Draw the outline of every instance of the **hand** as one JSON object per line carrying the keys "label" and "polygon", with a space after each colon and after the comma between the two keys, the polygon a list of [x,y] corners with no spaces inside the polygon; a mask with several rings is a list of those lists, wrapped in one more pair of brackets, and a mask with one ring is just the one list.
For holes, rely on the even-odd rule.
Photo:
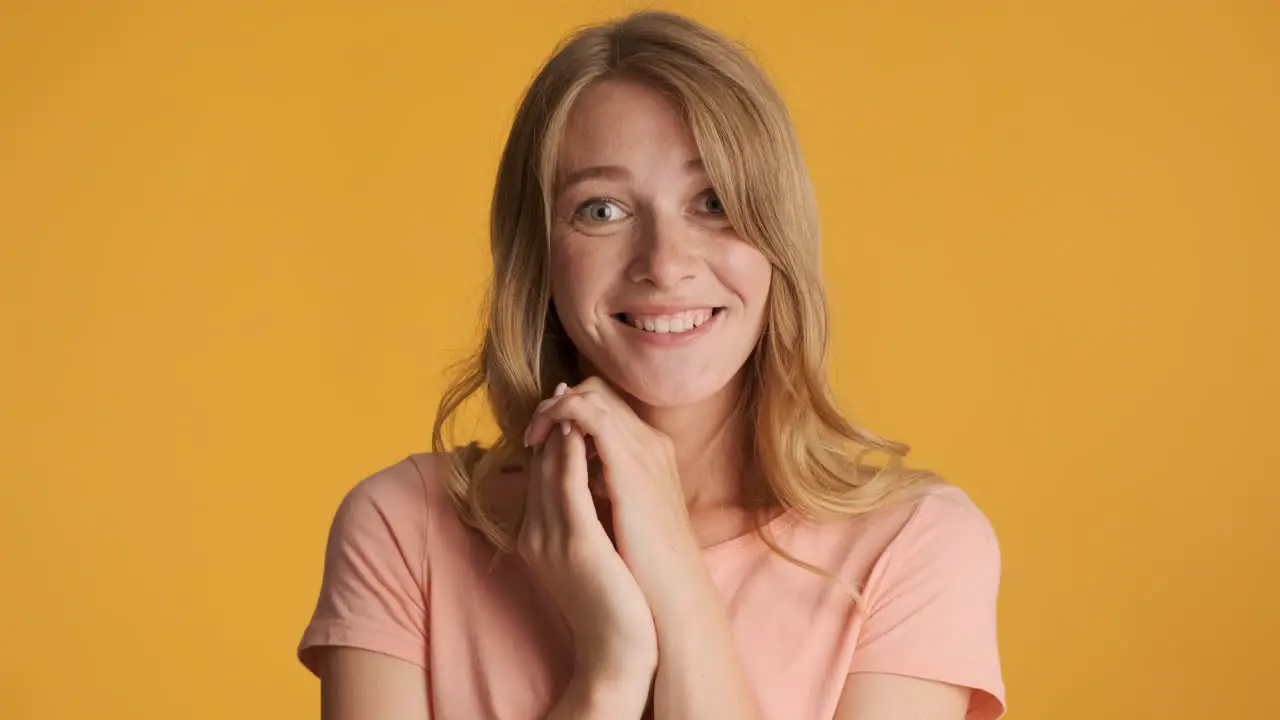
{"label": "hand", "polygon": [[[567,421],[542,437],[531,467],[526,514],[516,542],[517,551],[554,599],[573,631],[578,664],[574,681],[609,684],[638,703],[635,717],[643,707],[657,662],[657,640],[651,612],[635,580],[611,542],[598,517],[588,486],[585,438],[580,430]],[[557,389],[557,396],[565,391],[563,383]]]}
{"label": "hand", "polygon": [[589,436],[602,463],[604,485],[613,507],[613,525],[618,551],[646,595],[650,605],[680,577],[679,569],[671,564],[680,558],[701,567],[701,557],[690,527],[671,439],[642,421],[624,400],[600,379],[592,377],[566,393],[556,395],[540,404],[525,435],[526,444],[538,444],[561,433],[558,429],[565,422]]}
{"label": "hand", "polygon": [[561,423],[569,422],[592,440],[603,466],[603,484],[611,499],[618,551],[642,591],[653,618],[663,657],[654,678],[653,708],[656,717],[726,717],[747,719],[760,717],[721,595],[706,568],[690,525],[672,440],[640,419],[618,395],[601,380],[590,378],[571,391],[540,404],[526,433],[526,443],[537,443],[561,435]]}

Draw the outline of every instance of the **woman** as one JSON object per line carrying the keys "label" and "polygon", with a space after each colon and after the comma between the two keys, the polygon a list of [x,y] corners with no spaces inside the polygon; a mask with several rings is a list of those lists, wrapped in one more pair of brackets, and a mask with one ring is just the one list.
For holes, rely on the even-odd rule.
{"label": "woman", "polygon": [[[995,718],[1004,710],[995,628],[1000,556],[993,529],[964,493],[897,461],[906,449],[848,425],[833,405],[825,374],[826,310],[820,273],[816,208],[791,122],[775,90],[739,48],[701,25],[672,14],[645,13],[581,31],[559,49],[527,90],[501,161],[492,210],[493,291],[484,347],[442,403],[431,453],[416,454],[363,480],[343,501],[330,534],[321,598],[298,654],[322,680],[322,713],[330,719],[764,718],[857,720]],[[442,428],[465,400],[482,390],[502,432],[493,446],[447,449]],[[891,461],[878,470],[861,462],[868,451],[885,452]]]}

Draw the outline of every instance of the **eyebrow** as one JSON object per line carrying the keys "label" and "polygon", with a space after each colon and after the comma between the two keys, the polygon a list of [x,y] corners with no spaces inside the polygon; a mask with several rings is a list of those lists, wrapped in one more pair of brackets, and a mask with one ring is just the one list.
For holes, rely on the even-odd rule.
{"label": "eyebrow", "polygon": [[[556,196],[562,194],[570,188],[582,182],[593,179],[616,180],[625,180],[630,178],[631,174],[625,167],[614,165],[603,165],[581,168],[565,174],[559,181]],[[700,157],[696,157],[684,162],[684,168],[687,173],[704,170],[704,163]]]}

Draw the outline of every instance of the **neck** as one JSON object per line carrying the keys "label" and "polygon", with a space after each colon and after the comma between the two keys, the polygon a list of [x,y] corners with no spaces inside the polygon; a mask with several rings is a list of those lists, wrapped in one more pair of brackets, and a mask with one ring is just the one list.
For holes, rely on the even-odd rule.
{"label": "neck", "polygon": [[743,505],[747,469],[744,465],[746,431],[742,417],[735,416],[734,410],[743,386],[743,378],[740,374],[722,390],[698,403],[675,407],[651,407],[627,398],[640,419],[669,437],[674,444],[679,472],[687,505],[692,509]]}

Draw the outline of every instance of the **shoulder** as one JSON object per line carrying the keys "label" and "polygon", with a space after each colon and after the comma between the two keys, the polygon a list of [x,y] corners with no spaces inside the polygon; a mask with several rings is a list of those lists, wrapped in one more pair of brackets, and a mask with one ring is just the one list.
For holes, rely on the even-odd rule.
{"label": "shoulder", "polygon": [[923,491],[909,501],[868,518],[870,524],[879,526],[884,545],[870,572],[867,588],[870,595],[888,591],[894,585],[917,584],[939,588],[953,584],[994,589],[998,586],[1001,570],[1001,551],[994,526],[983,511],[963,489],[949,484],[940,484]]}
{"label": "shoulder", "polygon": [[[443,493],[443,460],[431,453],[415,453],[374,471],[358,481],[346,492],[335,514],[331,534],[352,539],[367,537],[371,534],[387,535],[401,541],[416,537],[423,540]],[[419,545],[415,542],[405,545]]]}
{"label": "shoulder", "polygon": [[[332,533],[336,535],[358,536],[376,533],[402,547],[415,547],[421,554],[433,547],[432,554],[439,552],[451,553],[484,537],[468,521],[473,511],[467,488],[458,487],[448,455],[420,451],[372,473],[355,484],[344,497],[334,520]],[[491,512],[512,514],[521,508],[524,495],[523,475],[517,472],[503,472],[496,482],[488,483],[484,503]]]}
{"label": "shoulder", "polygon": [[446,471],[444,459],[435,453],[423,452],[407,455],[396,462],[378,469],[358,481],[346,494],[342,504],[369,505],[392,507],[420,506],[437,501],[443,490],[443,476]]}
{"label": "shoulder", "polygon": [[1005,693],[999,660],[997,609],[1000,580],[1000,551],[992,523],[968,494],[956,486],[940,485],[924,491],[913,500],[871,519],[885,529],[887,540],[867,575],[860,609],[862,620],[850,671],[888,673],[943,682],[973,689],[968,717],[997,718],[1003,711]]}
{"label": "shoulder", "polygon": [[320,662],[315,650],[322,646],[350,646],[374,650],[422,665],[426,622],[427,545],[431,527],[433,463],[429,457],[413,455],[376,470],[354,484],[340,502],[329,531],[320,593],[313,617],[298,649],[300,660],[316,673]]}
{"label": "shoulder", "polygon": [[998,542],[994,527],[987,516],[965,491],[955,485],[940,484],[924,491],[912,502],[896,542],[913,544],[960,543],[998,552]]}
{"label": "shoulder", "polygon": [[934,568],[950,569],[983,567],[986,573],[999,572],[1000,552],[993,524],[965,491],[954,485],[938,482],[876,509],[841,520],[802,522],[788,532],[786,549],[799,557],[834,571],[847,582],[870,590],[910,574],[934,572]]}
{"label": "shoulder", "polygon": [[429,459],[425,462],[419,455],[409,455],[391,464],[375,470],[358,481],[347,492],[341,503],[339,512],[355,510],[362,508],[374,507],[395,510],[413,506],[421,506],[427,499],[427,481],[422,469],[431,465]]}
{"label": "shoulder", "polygon": [[908,547],[938,542],[959,541],[980,545],[996,545],[996,534],[993,526],[986,515],[964,490],[957,486],[939,481],[866,512],[830,523],[820,522],[809,525],[814,535],[828,538],[830,542],[849,543],[863,551],[873,549],[878,552],[894,547]]}

